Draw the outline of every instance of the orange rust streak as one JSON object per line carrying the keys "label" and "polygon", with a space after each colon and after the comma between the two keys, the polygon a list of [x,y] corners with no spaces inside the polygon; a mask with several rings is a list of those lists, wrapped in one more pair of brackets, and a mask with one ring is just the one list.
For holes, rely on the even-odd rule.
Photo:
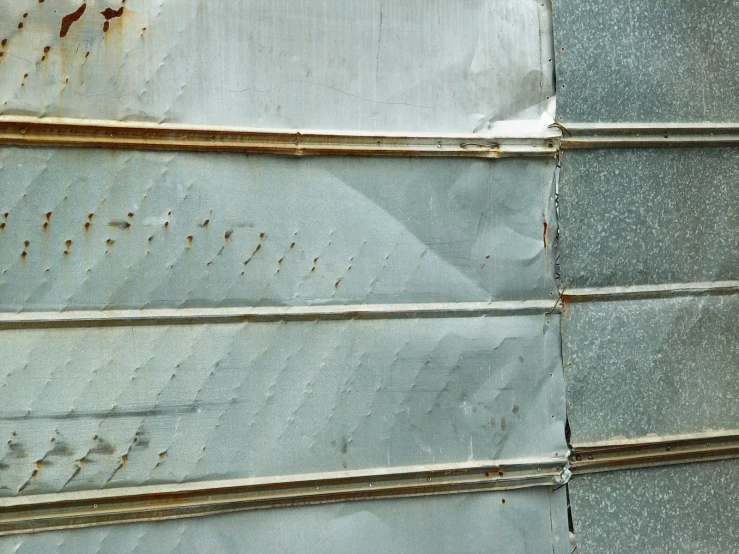
{"label": "orange rust streak", "polygon": [[60,34],[61,39],[66,36],[72,24],[80,19],[84,13],[86,9],[86,3],[83,3],[76,11],[63,17],[61,23]]}

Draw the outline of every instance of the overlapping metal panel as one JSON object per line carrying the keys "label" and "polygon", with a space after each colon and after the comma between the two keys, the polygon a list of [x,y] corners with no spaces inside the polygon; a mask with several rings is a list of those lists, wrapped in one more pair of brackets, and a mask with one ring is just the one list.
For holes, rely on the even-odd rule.
{"label": "overlapping metal panel", "polygon": [[178,553],[223,552],[392,552],[409,553],[523,552],[569,554],[565,489],[553,493],[543,487],[525,490],[362,502],[238,513],[216,517],[162,522],[158,524],[136,524],[6,537],[0,541],[0,552],[19,554],[45,552],[66,552],[78,554],[105,552],[133,553],[138,552]]}
{"label": "overlapping metal panel", "polygon": [[0,26],[3,42],[0,64],[0,102],[3,114],[241,126],[375,131],[440,132],[497,132],[504,121],[530,121],[532,130],[543,127],[553,119],[553,61],[551,51],[551,12],[548,2],[512,3],[500,0],[473,3],[419,0],[397,3],[336,0],[300,3],[253,0],[246,2],[199,0],[190,2],[134,0],[109,2],[101,0],[58,0],[46,2],[11,0],[5,8]]}

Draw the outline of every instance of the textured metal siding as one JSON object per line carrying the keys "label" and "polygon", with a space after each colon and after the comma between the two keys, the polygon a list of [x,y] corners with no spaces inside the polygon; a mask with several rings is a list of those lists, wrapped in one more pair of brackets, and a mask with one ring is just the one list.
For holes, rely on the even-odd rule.
{"label": "textured metal siding", "polygon": [[[527,120],[540,129],[539,117],[553,118],[553,62],[551,52],[551,16],[548,3],[496,0],[476,3],[418,0],[400,3],[333,0],[318,2],[277,2],[270,0],[227,2],[222,0],[170,1],[129,0],[122,2],[59,0],[45,2],[12,0],[4,10],[0,33],[6,41],[0,61],[0,102],[3,114],[273,127],[423,132],[490,132],[504,120]],[[61,38],[63,16],[75,13],[84,4],[86,9]],[[107,21],[102,12],[109,9],[121,15]]]}

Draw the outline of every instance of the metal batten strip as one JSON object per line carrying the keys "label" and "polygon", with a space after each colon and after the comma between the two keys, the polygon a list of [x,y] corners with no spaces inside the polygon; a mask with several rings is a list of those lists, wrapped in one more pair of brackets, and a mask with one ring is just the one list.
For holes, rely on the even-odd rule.
{"label": "metal batten strip", "polygon": [[688,296],[732,294],[739,294],[739,281],[716,281],[714,282],[676,283],[649,285],[620,286],[608,287],[580,288],[564,289],[561,296],[564,303],[590,301],[621,300]]}
{"label": "metal batten strip", "polygon": [[285,129],[261,129],[216,127],[51,118],[38,119],[15,117],[0,118],[0,144],[28,146],[73,147],[98,147],[118,149],[222,152],[307,155],[446,157],[495,158],[526,156],[555,156],[559,145],[557,132],[545,132],[536,137],[519,136],[491,137],[476,135],[389,134],[355,133]]}
{"label": "metal batten strip", "polygon": [[739,146],[739,124],[727,123],[568,123],[554,125],[562,131],[561,145],[563,149],[664,147],[691,146]]}
{"label": "metal batten strip", "polygon": [[249,321],[297,321],[375,319],[405,319],[451,317],[473,317],[541,314],[553,311],[553,301],[525,300],[521,301],[467,303],[371,304],[316,306],[209,308],[150,309],[132,310],[95,310],[48,312],[0,312],[0,328],[67,327],[129,325],[159,325],[217,323],[235,323]]}
{"label": "metal batten strip", "polygon": [[739,430],[723,432],[712,432],[656,437],[641,437],[636,439],[573,445],[570,457],[570,469],[574,475],[589,473],[661,466],[688,463],[711,461],[732,458],[739,458]]}
{"label": "metal batten strip", "polygon": [[553,459],[465,463],[320,474],[168,485],[161,485],[0,498],[0,535],[86,527],[96,525],[162,520],[246,510],[360,500],[513,489],[534,486],[557,486],[567,482],[570,473],[564,468],[567,459]]}

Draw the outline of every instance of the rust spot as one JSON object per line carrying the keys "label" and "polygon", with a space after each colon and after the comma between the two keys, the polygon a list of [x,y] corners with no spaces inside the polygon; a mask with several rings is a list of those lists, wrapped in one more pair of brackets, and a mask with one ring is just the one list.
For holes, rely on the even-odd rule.
{"label": "rust spot", "polygon": [[4,52],[0,52],[0,57],[4,56]]}
{"label": "rust spot", "polygon": [[27,12],[23,14],[23,18],[27,18],[28,17],[28,13]]}
{"label": "rust spot", "polygon": [[317,256],[313,261],[314,265],[318,263],[317,262],[319,258]]}
{"label": "rust spot", "polygon": [[50,211],[45,214],[46,220],[49,221],[52,215],[52,212]]}
{"label": "rust spot", "polygon": [[88,220],[92,220],[93,216],[94,218],[94,213],[89,213],[88,216]]}
{"label": "rust spot", "polygon": [[209,224],[210,221],[211,220],[207,219],[200,225],[203,227],[207,227]]}
{"label": "rust spot", "polygon": [[341,279],[340,279],[338,280],[337,280],[334,286],[335,289],[337,289],[341,281]]}
{"label": "rust spot", "polygon": [[126,215],[130,218],[133,218],[134,217],[134,213],[130,212]]}
{"label": "rust spot", "polygon": [[85,230],[89,230],[90,226],[91,225],[89,221],[87,222],[86,222],[84,226],[85,228]]}
{"label": "rust spot", "polygon": [[80,19],[84,13],[86,8],[86,3],[83,3],[77,10],[63,17],[61,22],[60,35],[61,38],[64,38],[67,34],[72,24]]}
{"label": "rust spot", "polygon": [[504,498],[502,499],[501,500],[502,504],[505,504],[506,500]]}
{"label": "rust spot", "polygon": [[103,32],[106,33],[109,29],[109,22],[107,21],[105,21],[103,25]]}
{"label": "rust spot", "polygon": [[547,222],[544,222],[543,225],[543,242],[544,248],[546,251],[547,245],[547,232],[548,226]]}
{"label": "rust spot", "polygon": [[229,240],[233,232],[231,231],[226,231],[224,235],[224,239],[227,240]]}
{"label": "rust spot", "polygon": [[85,58],[89,57],[90,53],[88,50],[85,55]]}
{"label": "rust spot", "polygon": [[21,21],[18,25],[18,29],[22,29],[23,28],[23,24]]}
{"label": "rust spot", "polygon": [[187,238],[188,241],[191,246],[193,242],[193,236],[191,235],[190,234]]}
{"label": "rust spot", "polygon": [[47,229],[49,224],[48,221],[43,223],[42,227],[44,231]]}
{"label": "rust spot", "polygon": [[154,236],[150,236],[148,239],[148,242],[152,242],[154,238]]}
{"label": "rust spot", "polygon": [[255,248],[255,252],[259,251],[261,248],[261,244],[258,244]]}
{"label": "rust spot", "polygon": [[109,239],[106,240],[106,244],[109,244],[107,245],[112,246],[115,242],[114,240],[109,238]]}
{"label": "rust spot", "polygon": [[67,248],[71,247],[72,243],[72,241],[71,239],[67,239],[65,242],[65,244]]}
{"label": "rust spot", "polygon": [[42,56],[41,59],[41,61],[44,61],[46,58],[46,56]]}
{"label": "rust spot", "polygon": [[39,0],[39,3],[44,3],[45,0]]}
{"label": "rust spot", "polygon": [[295,247],[296,243],[294,242],[292,242],[290,246],[290,249],[293,249]]}
{"label": "rust spot", "polygon": [[109,7],[103,11],[99,13],[104,16],[107,21],[114,18],[121,17],[124,11],[124,7],[120,7],[117,11]]}
{"label": "rust spot", "polygon": [[165,228],[169,226],[169,222],[168,221],[164,223],[164,226]]}
{"label": "rust spot", "polygon": [[48,53],[50,51],[51,47],[47,45],[44,49],[44,53]]}
{"label": "rust spot", "polygon": [[260,240],[264,239],[265,237],[265,233],[263,232],[261,233],[260,234]]}
{"label": "rust spot", "polygon": [[24,79],[28,77],[29,74],[27,73],[24,74]]}
{"label": "rust spot", "polygon": [[0,43],[2,46],[3,47],[5,47],[7,44],[8,40],[6,39],[2,39],[2,41]]}
{"label": "rust spot", "polygon": [[281,265],[284,259],[284,256],[282,259],[281,257],[278,261],[278,265]]}
{"label": "rust spot", "polygon": [[30,245],[30,241],[26,240],[24,242],[24,246],[27,247],[31,246]]}
{"label": "rust spot", "polygon": [[27,255],[27,253],[24,249],[21,254],[21,258],[25,259]]}
{"label": "rust spot", "polygon": [[128,456],[127,455],[123,455],[122,457],[121,455],[121,462],[124,466],[126,464],[128,460]]}
{"label": "rust spot", "polygon": [[0,229],[3,230],[4,230],[6,225],[5,222],[1,222],[3,223],[0,223]]}

